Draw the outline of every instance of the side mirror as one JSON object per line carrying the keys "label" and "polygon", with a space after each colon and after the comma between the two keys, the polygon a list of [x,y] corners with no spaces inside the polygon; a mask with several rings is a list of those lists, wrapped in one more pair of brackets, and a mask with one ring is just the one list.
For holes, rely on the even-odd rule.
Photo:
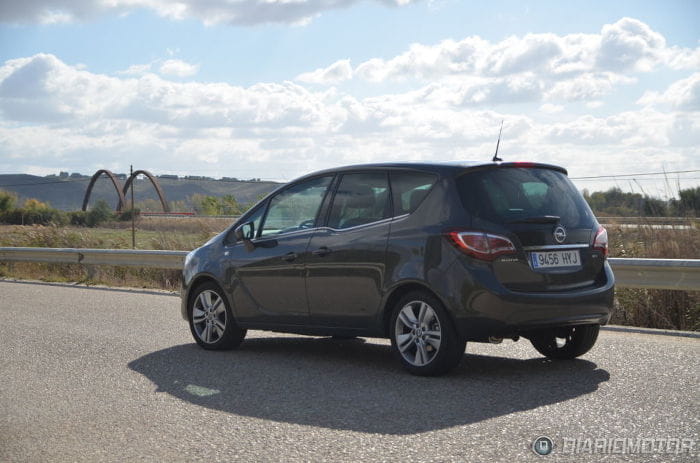
{"label": "side mirror", "polygon": [[234,230],[234,233],[237,241],[243,241],[241,242],[251,241],[255,236],[255,227],[253,222],[248,222],[242,225],[241,225]]}

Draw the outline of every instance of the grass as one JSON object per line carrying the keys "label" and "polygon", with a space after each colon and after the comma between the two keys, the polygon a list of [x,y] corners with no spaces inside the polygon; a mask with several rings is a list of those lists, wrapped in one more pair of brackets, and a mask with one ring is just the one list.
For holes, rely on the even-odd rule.
{"label": "grass", "polygon": [[[700,330],[700,291],[682,291],[617,288],[612,323],[665,329]],[[0,263],[0,277],[119,286],[178,290],[180,283],[180,272],[175,270],[101,266],[88,268],[75,264]],[[694,221],[689,228],[659,228],[649,224],[642,224],[631,227],[614,224],[608,225],[611,257],[680,258],[700,258],[700,235],[698,222]],[[0,246],[10,246],[123,249],[131,248],[131,224],[122,222],[99,228],[20,226],[0,225]],[[140,218],[137,224],[136,249],[189,250],[198,247],[223,230],[231,223],[231,219]]]}
{"label": "grass", "polygon": [[[177,290],[180,285],[180,272],[176,270],[130,267],[104,266],[85,266],[74,264],[53,264],[13,262],[0,264],[0,277],[5,277],[57,282],[77,282],[85,284],[149,288],[156,289]],[[132,249],[131,223],[116,222],[107,227],[100,228],[0,225],[0,246],[23,247],[122,249]],[[138,220],[136,234],[136,249],[175,250],[191,250],[201,245],[221,231],[230,223],[230,219],[181,219],[146,218]]]}
{"label": "grass", "polygon": [[[656,328],[696,331],[700,330],[700,291],[652,290],[648,289],[616,288],[615,307],[611,323],[623,325],[639,326]],[[632,227],[612,224],[607,227],[609,235],[610,257],[641,258],[700,259],[700,232],[698,222],[693,220],[688,227],[660,228],[650,224],[642,224]]]}

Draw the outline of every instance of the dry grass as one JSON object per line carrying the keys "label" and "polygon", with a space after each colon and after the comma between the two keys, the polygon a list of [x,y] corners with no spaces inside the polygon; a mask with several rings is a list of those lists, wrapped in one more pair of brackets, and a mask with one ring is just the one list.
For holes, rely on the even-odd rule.
{"label": "dry grass", "polygon": [[[175,270],[131,267],[98,266],[90,267],[74,264],[48,264],[15,262],[13,263],[0,263],[0,277],[92,284],[177,290],[180,285],[180,272]],[[40,226],[0,226],[0,246],[66,248],[131,249],[132,241],[130,222],[127,229],[124,223],[114,223],[112,228],[91,228]],[[136,249],[174,250],[191,250],[201,245],[226,227],[227,223],[195,219],[156,219],[153,223],[148,220],[139,221],[136,233]]]}
{"label": "dry grass", "polygon": [[[616,324],[657,328],[695,331],[700,330],[700,291],[649,290],[645,289],[617,288],[615,306],[611,322]],[[642,224],[632,227],[623,226],[614,224],[607,227],[610,241],[610,257],[643,258],[700,259],[700,231],[696,220],[688,227],[661,228],[650,224]]]}
{"label": "dry grass", "polygon": [[[615,308],[611,323],[658,328],[689,330],[700,330],[700,291],[686,292],[680,291],[619,288],[616,292]],[[79,265],[20,263],[0,263],[0,276],[49,281],[66,281],[115,286],[153,288],[176,290],[180,284],[180,272],[172,270],[104,266],[89,268]],[[684,258],[700,258],[700,233],[697,222],[690,228],[676,228],[664,229],[645,224],[632,227],[615,225],[608,226],[611,257]],[[60,247],[77,248],[131,248],[131,223],[118,223],[109,228],[87,228],[24,226],[0,226],[0,246]],[[181,218],[141,218],[137,224],[137,249],[188,250],[196,248],[224,229],[231,223],[231,219]]]}

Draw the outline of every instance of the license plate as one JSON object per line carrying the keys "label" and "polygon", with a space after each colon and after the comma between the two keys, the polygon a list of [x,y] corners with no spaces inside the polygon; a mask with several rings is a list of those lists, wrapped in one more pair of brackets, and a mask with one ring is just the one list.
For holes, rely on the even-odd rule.
{"label": "license plate", "polygon": [[575,267],[580,266],[580,254],[578,250],[564,250],[560,251],[540,252],[534,252],[530,253],[531,267],[537,269],[540,268]]}

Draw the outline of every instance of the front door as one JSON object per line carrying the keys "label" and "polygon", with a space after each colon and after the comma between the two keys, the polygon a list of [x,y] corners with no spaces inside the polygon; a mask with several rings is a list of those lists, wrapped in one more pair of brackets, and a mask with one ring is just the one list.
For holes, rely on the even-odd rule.
{"label": "front door", "polygon": [[310,239],[314,232],[314,222],[333,176],[324,176],[300,182],[283,190],[271,199],[263,220],[252,241],[252,245],[245,246],[240,242],[232,253],[235,281],[240,287],[235,290],[240,301],[247,299],[248,303],[242,304],[241,320],[283,324],[305,324],[309,313],[304,278],[306,252]]}

